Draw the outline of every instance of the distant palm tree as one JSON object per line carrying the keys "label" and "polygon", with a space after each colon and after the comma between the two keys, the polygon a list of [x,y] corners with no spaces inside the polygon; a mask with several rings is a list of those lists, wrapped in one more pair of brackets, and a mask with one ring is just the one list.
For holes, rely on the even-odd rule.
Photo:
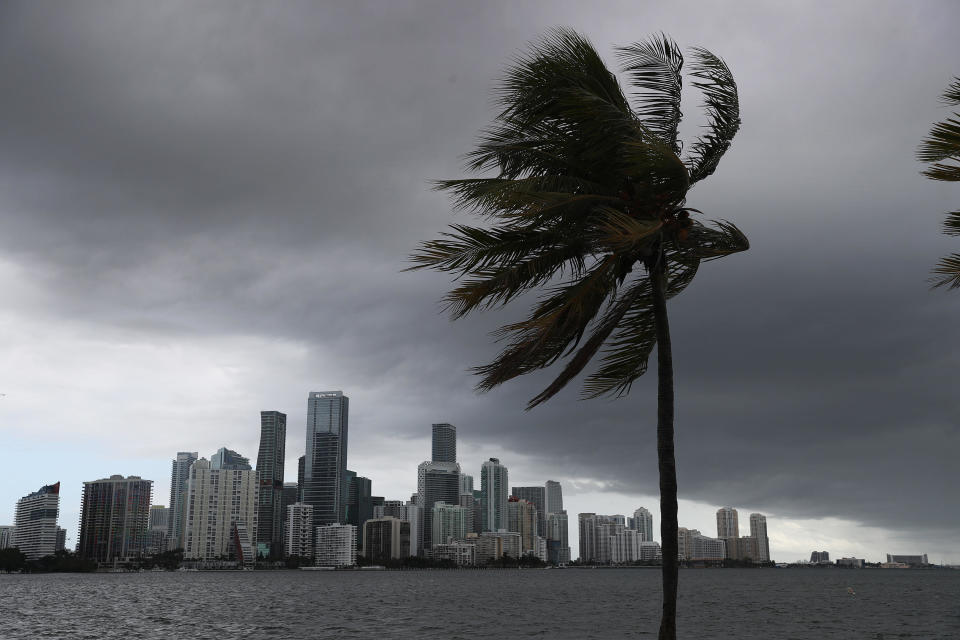
{"label": "distant palm tree", "polygon": [[[953,118],[934,124],[927,139],[923,140],[917,152],[918,159],[923,162],[934,163],[922,173],[933,180],[948,181],[960,181],[960,151],[960,114],[954,111]],[[931,280],[933,288],[946,286],[950,289],[960,288],[960,253],[954,253],[943,258],[933,270],[934,276]],[[960,106],[960,77],[957,77],[942,95],[942,101],[948,105]],[[943,231],[947,235],[960,236],[960,209],[947,213]],[[951,161],[955,164],[948,164],[943,161]]]}
{"label": "distant palm tree", "polygon": [[689,285],[701,261],[748,249],[748,239],[733,225],[722,221],[711,227],[691,219],[685,199],[691,186],[713,173],[740,125],[737,87],[725,62],[703,48],[692,49],[692,84],[705,94],[706,130],[683,159],[677,135],[680,113],[682,54],[673,40],[663,34],[616,50],[636,91],[634,108],[588,39],[571,30],[557,27],[536,43],[509,68],[498,94],[502,110],[466,159],[468,171],[496,176],[439,181],[436,188],[453,193],[456,208],[474,211],[492,222],[491,226],[452,225],[439,239],[425,242],[411,258],[414,270],[426,268],[456,273],[460,284],[444,298],[454,320],[474,310],[502,306],[529,289],[545,291],[527,319],[504,326],[498,333],[510,343],[491,363],[474,369],[481,377],[477,389],[484,390],[569,357],[558,377],[529,403],[528,409],[546,401],[577,376],[599,351],[600,365],[584,383],[585,396],[624,395],[645,371],[653,346],[658,345],[658,403],[657,444],[660,476],[664,594],[660,638],[675,638],[676,598],[678,574],[677,501],[673,424],[673,373],[666,301]]}

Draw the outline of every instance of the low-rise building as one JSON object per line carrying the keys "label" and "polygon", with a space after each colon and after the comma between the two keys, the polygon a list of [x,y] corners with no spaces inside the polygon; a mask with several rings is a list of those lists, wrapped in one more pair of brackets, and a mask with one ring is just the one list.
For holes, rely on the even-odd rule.
{"label": "low-rise building", "polygon": [[475,543],[461,542],[453,542],[442,544],[435,544],[431,550],[430,555],[432,559],[437,561],[448,560],[453,561],[459,567],[468,566],[472,566],[476,564],[476,550],[477,546]]}
{"label": "low-rise building", "polygon": [[521,556],[521,537],[519,533],[501,530],[496,532],[483,532],[476,539],[476,564],[481,565],[493,560],[497,560],[507,556],[517,559]]}
{"label": "low-rise building", "polygon": [[836,561],[836,565],[839,567],[863,568],[865,560],[863,559],[842,557]]}
{"label": "low-rise building", "polygon": [[912,566],[920,566],[929,564],[927,554],[917,555],[906,555],[886,554],[887,563],[900,564],[904,564]]}
{"label": "low-rise building", "polygon": [[357,550],[357,531],[354,525],[333,523],[316,528],[315,559],[315,565],[334,567],[352,566],[356,564]]}

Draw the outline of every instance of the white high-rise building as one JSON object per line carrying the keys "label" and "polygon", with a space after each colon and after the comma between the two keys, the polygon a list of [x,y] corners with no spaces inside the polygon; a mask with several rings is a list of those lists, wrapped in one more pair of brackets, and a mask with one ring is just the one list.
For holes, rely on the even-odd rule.
{"label": "white high-rise building", "polygon": [[738,516],[737,510],[731,507],[722,507],[716,512],[717,528],[717,538],[724,538],[739,537]]}
{"label": "white high-rise building", "polygon": [[235,524],[240,523],[251,538],[257,527],[259,484],[257,471],[238,469],[212,469],[209,461],[202,458],[191,466],[187,487],[186,520],[184,535],[184,557],[188,559],[212,560],[222,556],[235,555]]}
{"label": "white high-rise building", "polygon": [[750,532],[751,537],[756,538],[757,552],[757,561],[762,562],[766,562],[770,561],[769,540],[767,534],[767,526],[765,516],[759,513],[752,513],[750,516]]}
{"label": "white high-rise building", "polygon": [[432,509],[432,534],[431,539],[433,544],[444,544],[465,539],[467,531],[467,510],[463,507],[442,502],[436,502]]}
{"label": "white high-rise building", "polygon": [[509,494],[508,469],[496,458],[491,458],[481,465],[481,499],[482,527],[483,531],[496,531],[507,528],[507,505]]}
{"label": "white high-rise building", "polygon": [[357,529],[355,525],[341,524],[329,524],[316,528],[315,560],[316,566],[328,566],[332,567],[351,566],[356,565],[357,549]]}
{"label": "white high-rise building", "polygon": [[186,518],[186,489],[191,465],[198,460],[198,452],[178,452],[176,457],[172,462],[170,493],[167,540],[168,550],[181,549],[185,546],[183,536]]}
{"label": "white high-rise building", "polygon": [[20,499],[16,506],[13,540],[10,546],[16,547],[31,560],[54,554],[57,546],[58,534],[57,520],[59,511],[59,498],[60,482],[46,486]]}
{"label": "white high-rise building", "polygon": [[641,507],[634,511],[633,517],[628,519],[628,527],[639,532],[642,541],[653,541],[653,525],[652,514],[645,507]]}
{"label": "white high-rise building", "polygon": [[313,515],[313,506],[298,502],[288,506],[284,530],[285,534],[285,555],[290,556],[296,556],[312,558],[314,554],[313,545],[314,540]]}

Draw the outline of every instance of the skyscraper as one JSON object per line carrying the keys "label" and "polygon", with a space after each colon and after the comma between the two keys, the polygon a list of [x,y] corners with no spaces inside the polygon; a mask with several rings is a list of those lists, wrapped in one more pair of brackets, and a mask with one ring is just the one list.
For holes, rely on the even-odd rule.
{"label": "skyscraper", "polygon": [[767,535],[767,526],[765,516],[759,513],[752,513],[750,516],[750,527],[751,537],[756,538],[757,552],[756,560],[760,562],[767,562],[770,560],[769,541]]}
{"label": "skyscraper", "polygon": [[422,541],[421,548],[427,550],[432,546],[433,524],[433,506],[438,502],[443,502],[449,505],[459,505],[459,490],[460,468],[458,464],[446,462],[423,462],[418,467],[418,486],[417,501],[422,510],[424,521],[422,533]]}
{"label": "skyscraper", "polygon": [[525,554],[536,551],[536,538],[540,536],[537,527],[538,516],[535,506],[530,502],[512,495],[508,500],[507,509],[507,531],[521,534],[521,552]]}
{"label": "skyscraper", "polygon": [[631,529],[638,531],[640,537],[640,541],[653,541],[653,522],[651,512],[643,507],[641,507],[634,511],[633,517],[629,519]]}
{"label": "skyscraper", "polygon": [[722,507],[716,512],[717,528],[717,538],[732,538],[739,537],[738,518],[737,510],[731,507]]}
{"label": "skyscraper", "polygon": [[285,552],[287,556],[295,556],[312,558],[315,533],[315,529],[312,525],[313,521],[312,507],[303,503],[295,502],[287,507],[284,531],[285,535]]}
{"label": "skyscraper", "polygon": [[37,491],[29,494],[18,500],[16,507],[12,546],[16,547],[31,560],[53,554],[56,549],[58,534],[57,520],[59,511],[59,498],[60,482],[44,486]]}
{"label": "skyscraper", "polygon": [[170,494],[170,509],[168,535],[168,548],[171,550],[183,548],[183,532],[185,525],[186,501],[186,490],[190,467],[198,458],[198,452],[178,452],[176,457],[172,462]]}
{"label": "skyscraper", "polygon": [[545,485],[546,507],[546,512],[551,513],[560,512],[564,510],[563,503],[562,492],[560,483],[556,481],[548,480]]}
{"label": "skyscraper", "polygon": [[509,495],[508,469],[496,458],[491,458],[481,465],[481,495],[482,527],[483,531],[496,531],[507,528],[507,502]]}
{"label": "skyscraper", "polygon": [[216,470],[253,470],[249,463],[249,459],[232,450],[222,446],[218,451],[211,456],[210,464],[210,468]]}
{"label": "skyscraper", "polygon": [[568,536],[568,519],[566,511],[563,510],[549,513],[547,517],[547,529],[546,533],[548,552],[548,559],[551,563],[558,564],[565,564],[570,562],[570,552]]}
{"label": "skyscraper", "polygon": [[[184,557],[190,559],[212,560],[224,556],[237,556],[237,548],[252,546],[250,538],[257,529],[258,484],[256,471],[247,469],[213,469],[207,460],[201,458],[191,466],[187,489],[186,522],[184,529]],[[237,544],[237,529],[245,539]],[[244,556],[252,555],[244,550]]]}
{"label": "skyscraper", "polygon": [[313,506],[314,526],[339,523],[343,515],[342,495],[343,491],[342,485],[347,462],[348,420],[349,399],[340,391],[310,392],[308,398],[304,475],[303,502]]}
{"label": "skyscraper", "polygon": [[439,462],[456,463],[456,427],[447,423],[436,423],[432,425],[432,462]]}
{"label": "skyscraper", "polygon": [[434,504],[432,511],[431,525],[432,529],[431,536],[431,546],[464,539],[467,533],[466,524],[466,509],[458,505],[451,505],[441,501]]}
{"label": "skyscraper", "polygon": [[530,503],[536,508],[537,531],[534,535],[541,536],[545,536],[546,528],[546,490],[544,486],[528,486],[526,487],[513,487],[511,490],[511,495]]}
{"label": "skyscraper", "polygon": [[[298,496],[297,483],[284,483],[281,496],[281,512],[284,516],[282,530],[282,537],[286,546],[286,532],[288,507],[298,502]],[[312,524],[312,513],[311,515],[311,526]]]}
{"label": "skyscraper", "polygon": [[278,411],[261,411],[261,434],[256,467],[260,485],[258,497],[258,521],[256,535],[257,545],[266,545],[270,557],[275,559],[282,557],[283,540],[282,533],[284,514],[282,506],[285,452],[286,422],[286,414]]}
{"label": "skyscraper", "polygon": [[109,563],[115,561],[130,562],[146,554],[147,546],[153,481],[134,476],[113,475],[109,478],[85,482],[82,499],[77,553],[82,557],[101,563]]}
{"label": "skyscraper", "polygon": [[297,502],[302,502],[303,498],[304,475],[305,471],[305,455],[298,458],[297,494]]}

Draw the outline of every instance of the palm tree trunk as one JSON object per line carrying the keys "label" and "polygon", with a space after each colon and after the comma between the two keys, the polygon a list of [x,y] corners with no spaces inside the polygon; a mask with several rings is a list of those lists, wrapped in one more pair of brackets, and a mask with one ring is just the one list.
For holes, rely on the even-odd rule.
{"label": "palm tree trunk", "polygon": [[647,264],[652,286],[653,309],[656,331],[658,367],[658,401],[657,444],[660,491],[663,603],[659,640],[676,640],[676,620],[678,577],[678,517],[676,465],[674,447],[674,399],[672,350],[666,304],[666,256],[660,250]]}

